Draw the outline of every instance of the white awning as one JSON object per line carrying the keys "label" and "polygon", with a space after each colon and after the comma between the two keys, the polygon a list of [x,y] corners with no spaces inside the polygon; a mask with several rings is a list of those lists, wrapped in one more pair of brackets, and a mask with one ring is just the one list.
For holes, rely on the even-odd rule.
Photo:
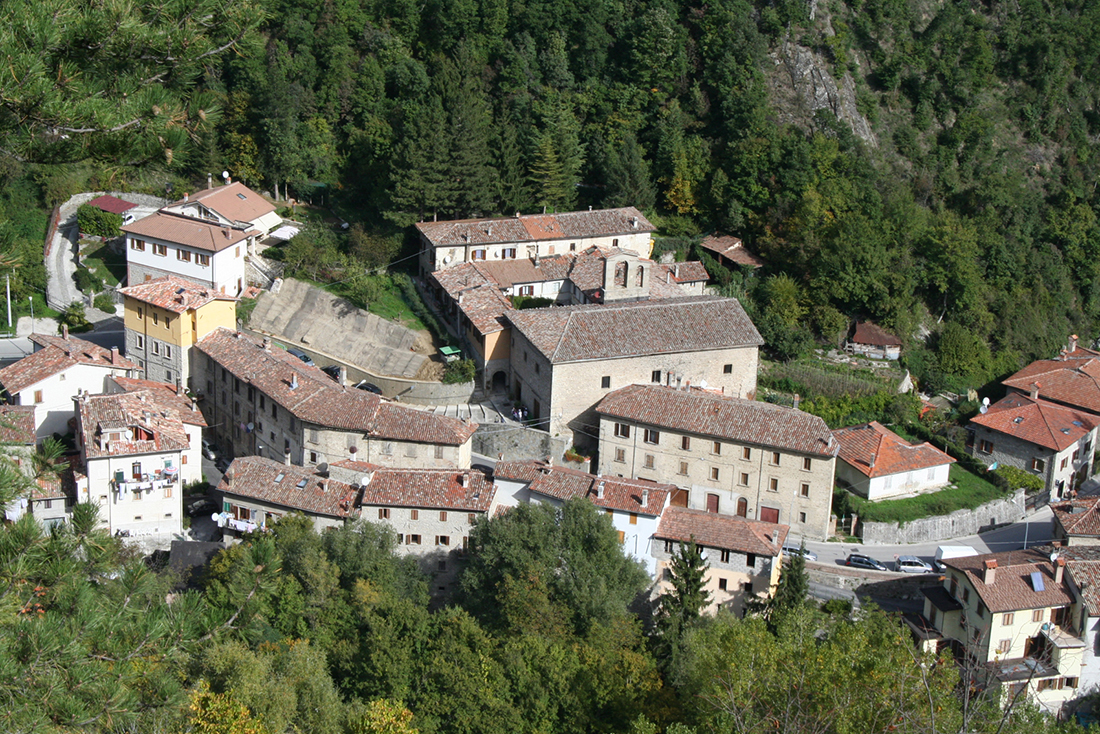
{"label": "white awning", "polygon": [[288,226],[282,226],[269,234],[271,238],[287,241],[291,239],[298,234],[300,230],[295,227],[287,225]]}

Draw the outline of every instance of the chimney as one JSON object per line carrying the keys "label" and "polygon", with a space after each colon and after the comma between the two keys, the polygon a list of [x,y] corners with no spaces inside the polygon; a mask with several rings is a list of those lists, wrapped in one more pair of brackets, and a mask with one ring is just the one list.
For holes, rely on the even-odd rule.
{"label": "chimney", "polygon": [[671,282],[671,272],[666,270],[666,284]]}
{"label": "chimney", "polygon": [[223,475],[223,479],[228,487],[232,487],[233,477],[233,471],[229,470]]}
{"label": "chimney", "polygon": [[1065,564],[1065,560],[1062,558],[1056,558],[1054,565],[1054,582],[1057,584],[1061,584],[1063,580]]}
{"label": "chimney", "polygon": [[223,229],[222,230],[225,238],[228,239],[230,238],[230,232],[228,228],[229,227],[223,227]]}
{"label": "chimney", "polygon": [[298,379],[296,373],[292,373],[290,383],[290,389],[298,389]]}
{"label": "chimney", "polygon": [[553,465],[553,456],[551,455],[546,457],[546,462],[545,462],[548,467],[552,467]]}
{"label": "chimney", "polygon": [[605,483],[601,480],[597,486],[597,499],[604,499],[604,491]]}
{"label": "chimney", "polygon": [[62,324],[62,338],[67,340],[69,337],[68,328],[67,324]]}
{"label": "chimney", "polygon": [[800,400],[800,395],[796,393],[793,399],[793,410],[799,410]]}
{"label": "chimney", "polygon": [[587,210],[591,212],[593,208],[592,205],[589,205]]}
{"label": "chimney", "polygon": [[289,449],[284,451],[284,465],[289,466],[292,464],[291,459],[291,454]]}
{"label": "chimney", "polygon": [[679,279],[679,265],[678,263],[674,265],[674,274],[677,279]]}
{"label": "chimney", "polygon": [[110,352],[110,361],[112,365],[117,365],[120,359],[120,355],[119,350],[117,346],[112,346]]}
{"label": "chimney", "polygon": [[985,585],[991,585],[995,583],[996,575],[996,570],[998,566],[996,559],[986,559],[983,564],[983,573],[982,580]]}
{"label": "chimney", "polygon": [[212,188],[213,184],[212,183],[212,174],[208,172],[207,181],[207,187],[208,189]]}
{"label": "chimney", "polygon": [[1069,338],[1067,351],[1071,353],[1076,351],[1078,343],[1078,335],[1074,334],[1069,336]]}
{"label": "chimney", "polygon": [[536,251],[534,259],[534,265],[536,268],[540,267],[540,256],[537,250]]}
{"label": "chimney", "polygon": [[243,335],[241,331],[237,331],[236,334],[236,338],[238,339],[242,339],[243,337]]}
{"label": "chimney", "polygon": [[340,365],[338,368],[338,374],[337,381],[340,386],[346,386],[348,381],[347,380],[347,370],[346,366]]}
{"label": "chimney", "polygon": [[183,196],[184,203],[189,201],[189,194],[185,192]]}
{"label": "chimney", "polygon": [[643,489],[641,496],[641,507],[647,507],[648,505],[649,489]]}
{"label": "chimney", "polygon": [[1037,400],[1039,396],[1039,392],[1041,386],[1039,382],[1033,382],[1030,386],[1029,398],[1032,400]]}
{"label": "chimney", "polygon": [[[182,396],[183,392],[180,378],[175,379],[175,392],[177,396]],[[115,350],[113,348],[112,353],[112,357]]]}
{"label": "chimney", "polygon": [[460,486],[464,488],[468,487],[469,481],[468,483],[469,478],[467,474],[463,473],[458,475],[458,479]]}
{"label": "chimney", "polygon": [[270,352],[270,346],[271,342],[270,337],[264,336],[262,344],[262,348],[266,351]]}
{"label": "chimney", "polygon": [[323,480],[319,480],[317,484],[318,489],[319,489],[322,493],[326,491],[326,489],[325,484]]}

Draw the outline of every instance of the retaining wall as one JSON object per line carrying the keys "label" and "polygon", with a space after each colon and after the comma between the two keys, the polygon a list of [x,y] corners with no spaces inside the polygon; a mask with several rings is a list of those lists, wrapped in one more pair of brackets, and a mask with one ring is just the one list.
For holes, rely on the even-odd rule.
{"label": "retaining wall", "polygon": [[899,527],[898,523],[861,522],[860,536],[864,544],[872,545],[879,544],[887,545],[931,542],[973,535],[1003,525],[1017,522],[1025,517],[1025,493],[1023,489],[1017,489],[1011,498],[995,500],[971,510],[959,510],[947,515],[925,518],[907,523]]}
{"label": "retaining wall", "polygon": [[564,439],[552,437],[546,431],[507,424],[490,424],[479,426],[473,437],[473,452],[494,458],[502,454],[505,460],[516,460],[533,459],[544,460],[549,456],[554,458],[555,463],[560,463],[568,444]]}

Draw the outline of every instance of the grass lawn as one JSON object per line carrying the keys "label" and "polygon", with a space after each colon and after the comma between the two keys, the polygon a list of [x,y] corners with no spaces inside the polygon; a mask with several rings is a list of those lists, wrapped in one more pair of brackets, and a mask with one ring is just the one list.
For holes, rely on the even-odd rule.
{"label": "grass lawn", "polygon": [[371,276],[369,287],[353,288],[343,283],[332,285],[317,283],[314,284],[338,296],[345,298],[353,304],[387,320],[394,321],[414,330],[423,330],[427,327],[415,314],[399,288],[388,275]]}
{"label": "grass lawn", "polygon": [[1006,493],[983,478],[953,464],[950,468],[949,478],[953,485],[937,492],[904,499],[870,502],[847,492],[846,498],[849,510],[858,514],[865,522],[897,522],[901,524],[926,517],[949,514],[960,509],[972,509],[992,500],[1007,497]]}
{"label": "grass lawn", "polygon": [[111,287],[117,286],[126,276],[126,255],[111,252],[106,243],[84,251],[81,263]]}

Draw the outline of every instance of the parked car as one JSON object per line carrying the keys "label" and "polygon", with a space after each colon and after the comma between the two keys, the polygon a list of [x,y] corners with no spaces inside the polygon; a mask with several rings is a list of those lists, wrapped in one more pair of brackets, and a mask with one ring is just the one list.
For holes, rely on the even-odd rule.
{"label": "parked car", "polygon": [[201,443],[202,447],[202,453],[204,457],[212,461],[214,461],[217,457],[217,447],[206,439],[202,439]]}
{"label": "parked car", "polygon": [[380,395],[382,394],[382,390],[378,386],[368,382],[364,380],[356,384],[355,387],[358,389],[363,390]]}
{"label": "parked car", "polygon": [[931,573],[935,571],[930,564],[915,556],[907,555],[903,555],[898,557],[895,563],[895,570],[899,572],[908,573]]}
{"label": "parked car", "polygon": [[206,514],[211,514],[215,511],[217,506],[214,500],[209,498],[202,498],[187,505],[187,512],[188,516],[193,517],[200,516]]}
{"label": "parked car", "polygon": [[315,366],[314,362],[303,350],[293,347],[287,349],[288,353],[296,357],[309,366]]}
{"label": "parked car", "polygon": [[868,556],[860,554],[849,554],[844,565],[853,567],[867,569],[883,571],[889,570],[884,564]]}
{"label": "parked car", "polygon": [[783,555],[788,557],[801,556],[808,561],[816,561],[818,556],[814,552],[804,548],[800,545],[795,545],[789,543],[783,546],[782,551]]}

